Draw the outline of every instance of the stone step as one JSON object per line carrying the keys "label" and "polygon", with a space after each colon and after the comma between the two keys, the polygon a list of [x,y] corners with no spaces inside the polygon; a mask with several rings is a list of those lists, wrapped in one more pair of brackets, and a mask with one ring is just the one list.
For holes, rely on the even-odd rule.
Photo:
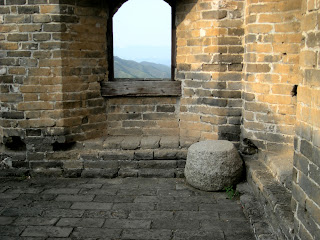
{"label": "stone step", "polygon": [[[14,173],[13,169],[22,169],[17,175],[25,176],[66,177],[102,177],[106,178],[123,177],[183,177],[185,163],[187,155],[187,149],[179,146],[179,138],[175,137],[164,137],[150,136],[144,137],[116,136],[74,143],[71,148],[65,148],[40,154],[23,152],[17,157],[13,157],[8,160],[8,166],[3,166],[10,170],[2,172],[2,176],[12,176]],[[2,154],[1,161],[7,156]],[[9,155],[14,156],[14,154]]]}
{"label": "stone step", "polygon": [[256,240],[278,240],[277,236],[268,220],[263,208],[260,203],[254,195],[253,191],[251,187],[246,181],[237,185],[237,190],[240,194],[240,202],[243,208],[244,213],[250,221]]}
{"label": "stone step", "polygon": [[290,153],[282,154],[278,155],[270,154],[267,155],[265,161],[267,166],[271,171],[276,179],[285,187],[290,191],[292,191],[292,183],[293,155],[294,155],[293,151]]}
{"label": "stone step", "polygon": [[176,149],[183,148],[183,146],[180,142],[179,137],[169,136],[162,136],[164,137],[158,136],[106,136],[108,137],[98,139],[88,140],[83,142],[83,147],[89,149],[97,150],[116,149],[127,150],[150,149],[172,149],[172,148]]}
{"label": "stone step", "polygon": [[79,158],[83,160],[159,160],[163,159],[172,160],[186,159],[187,155],[187,149],[155,149],[133,150],[119,150],[113,149],[111,150],[82,151]]}
{"label": "stone step", "polygon": [[254,157],[250,156],[243,156],[245,163],[247,171],[247,180],[250,185],[251,186],[256,197],[258,199],[262,206],[272,227],[277,235],[278,239],[293,239],[294,233],[294,215],[291,209],[291,195],[290,191],[286,188],[279,182],[275,179],[270,171],[263,162]]}

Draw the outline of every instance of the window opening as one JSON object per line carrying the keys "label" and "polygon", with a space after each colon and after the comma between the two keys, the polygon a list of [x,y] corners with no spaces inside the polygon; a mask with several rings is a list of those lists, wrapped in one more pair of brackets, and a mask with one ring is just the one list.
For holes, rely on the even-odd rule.
{"label": "window opening", "polygon": [[174,55],[172,49],[176,46],[172,46],[173,40],[173,27],[172,8],[165,0],[129,0],[122,5],[114,15],[112,20],[113,38],[112,42],[113,48],[113,65],[109,67],[113,70],[109,76],[109,80],[168,80],[173,79],[174,70],[173,69],[173,57]]}

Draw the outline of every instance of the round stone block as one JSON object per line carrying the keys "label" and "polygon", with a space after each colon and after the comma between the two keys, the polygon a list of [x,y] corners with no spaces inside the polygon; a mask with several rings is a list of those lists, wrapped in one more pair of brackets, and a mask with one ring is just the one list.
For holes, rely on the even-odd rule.
{"label": "round stone block", "polygon": [[185,172],[186,181],[195,188],[206,191],[217,191],[222,190],[226,187],[236,184],[241,180],[243,168],[243,162],[237,150],[231,142],[222,140],[209,140],[196,143],[190,146],[188,150]]}

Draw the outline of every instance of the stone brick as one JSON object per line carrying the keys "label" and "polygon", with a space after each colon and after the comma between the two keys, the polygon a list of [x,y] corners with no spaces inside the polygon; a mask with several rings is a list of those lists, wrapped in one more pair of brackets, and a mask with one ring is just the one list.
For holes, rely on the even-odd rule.
{"label": "stone brick", "polygon": [[141,160],[149,160],[153,159],[153,151],[151,150],[138,150],[134,152],[134,159]]}
{"label": "stone brick", "polygon": [[246,70],[249,72],[269,72],[271,69],[269,65],[267,64],[248,64]]}
{"label": "stone brick", "polygon": [[22,232],[21,236],[26,237],[67,237],[69,236],[73,229],[74,228],[68,228],[49,226],[29,226]]}
{"label": "stone brick", "polygon": [[7,0],[6,3],[6,5],[25,5],[26,4],[26,0]]}
{"label": "stone brick", "polygon": [[65,24],[57,24],[45,23],[43,26],[43,31],[46,32],[66,32],[67,28]]}
{"label": "stone brick", "polygon": [[227,15],[227,11],[223,10],[216,10],[212,11],[206,11],[202,12],[202,18],[205,19],[222,19],[226,17]]}
{"label": "stone brick", "polygon": [[300,150],[303,155],[309,159],[312,159],[312,150],[313,152],[312,145],[308,142],[309,141],[303,140],[301,142]]}
{"label": "stone brick", "polygon": [[0,48],[3,50],[17,50],[18,48],[18,43],[11,43],[1,42],[0,44]]}
{"label": "stone brick", "polygon": [[31,17],[27,15],[6,15],[4,21],[6,23],[30,23],[31,21]]}
{"label": "stone brick", "polygon": [[9,41],[17,42],[20,41],[28,41],[28,34],[8,34],[7,39]]}
{"label": "stone brick", "polygon": [[39,6],[19,6],[18,9],[18,13],[21,14],[32,14],[39,13]]}

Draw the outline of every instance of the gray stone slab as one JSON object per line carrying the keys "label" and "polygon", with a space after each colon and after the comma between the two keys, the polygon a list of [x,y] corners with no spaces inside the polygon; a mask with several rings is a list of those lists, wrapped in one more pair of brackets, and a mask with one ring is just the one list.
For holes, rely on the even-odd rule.
{"label": "gray stone slab", "polygon": [[156,239],[161,240],[167,240],[171,239],[171,230],[154,230],[136,229],[125,229],[122,234],[122,239],[137,239],[135,240],[142,239],[147,239],[152,240]]}
{"label": "gray stone slab", "polygon": [[74,186],[77,188],[84,189],[98,189],[102,187],[102,184],[100,183],[101,184],[97,183],[85,183],[83,184],[78,185]]}
{"label": "gray stone slab", "polygon": [[136,150],[134,153],[134,158],[138,160],[152,160],[153,158],[153,150]]}
{"label": "gray stone slab", "polygon": [[89,202],[93,200],[95,196],[96,195],[71,195],[61,194],[56,197],[55,201],[59,201],[74,202]]}
{"label": "gray stone slab", "polygon": [[91,209],[98,210],[96,209],[106,210],[110,210],[113,204],[112,203],[108,203],[92,202],[88,203],[84,202],[76,202],[72,204],[71,209],[85,209],[83,210]]}
{"label": "gray stone slab", "polygon": [[169,202],[175,201],[173,197],[166,197],[150,196],[137,196],[134,200],[135,203],[148,203],[146,202],[152,203]]}
{"label": "gray stone slab", "polygon": [[180,202],[189,203],[199,203],[197,204],[204,203],[213,204],[217,203],[216,199],[212,196],[192,196],[188,197],[175,197],[176,200]]}
{"label": "gray stone slab", "polygon": [[178,190],[169,190],[159,189],[157,195],[161,197],[164,196],[176,197],[187,198],[195,195],[194,191],[188,189]]}
{"label": "gray stone slab", "polygon": [[109,211],[101,210],[85,210],[84,214],[83,215],[84,218],[96,218],[113,219],[124,219],[128,218],[129,212],[128,210],[123,210],[119,209],[121,210],[107,210]]}
{"label": "gray stone slab", "polygon": [[35,201],[49,201],[54,199],[58,196],[55,194],[43,194],[39,193],[41,194],[20,194],[20,195],[17,199],[17,200],[21,200],[25,202],[26,200]]}
{"label": "gray stone slab", "polygon": [[131,211],[129,215],[129,219],[168,219],[173,218],[173,211]]}
{"label": "gray stone slab", "polygon": [[20,236],[29,237],[68,237],[72,231],[74,229],[72,228],[67,228],[48,226],[28,226],[23,232]]}
{"label": "gray stone slab", "polygon": [[160,169],[175,169],[177,166],[177,162],[174,160],[158,160],[148,161],[142,160],[141,162],[140,160],[138,164],[139,168],[143,168]]}
{"label": "gray stone slab", "polygon": [[224,209],[228,209],[230,211],[236,211],[240,209],[241,209],[241,205],[238,205],[236,202],[232,204],[231,203],[227,204],[210,204],[202,203],[204,204],[199,204],[199,211],[220,211]]}
{"label": "gray stone slab", "polygon": [[36,188],[17,188],[13,189],[9,189],[5,192],[7,193],[14,194],[22,194],[20,193],[29,194],[27,193],[32,194],[37,194],[43,191],[42,189]]}
{"label": "gray stone slab", "polygon": [[[180,229],[176,231],[174,231],[173,238],[171,239],[176,240],[225,240],[223,231],[216,231],[212,232],[197,230],[186,230]],[[237,239],[236,237],[234,240]]]}
{"label": "gray stone slab", "polygon": [[124,196],[155,196],[157,193],[158,192],[154,189],[122,189],[117,192],[117,195]]}
{"label": "gray stone slab", "polygon": [[104,160],[133,160],[134,158],[134,151],[117,151],[111,150],[109,151],[104,151],[99,154],[100,157]]}
{"label": "gray stone slab", "polygon": [[38,217],[19,217],[14,221],[14,225],[18,225],[27,226],[29,225],[34,226],[42,226],[51,225],[53,226],[58,220],[58,218],[39,217]]}
{"label": "gray stone slab", "polygon": [[93,168],[95,169],[84,169],[81,174],[81,177],[86,178],[114,178],[117,176],[118,172],[118,168],[103,169],[97,168]]}
{"label": "gray stone slab", "polygon": [[57,222],[56,226],[65,227],[86,227],[88,228],[93,227],[97,228],[102,227],[105,221],[104,218],[62,218]]}
{"label": "gray stone slab", "polygon": [[33,207],[39,209],[66,209],[70,208],[71,204],[72,204],[71,202],[53,201],[34,201],[28,206]]}
{"label": "gray stone slab", "polygon": [[174,230],[179,229],[189,229],[198,230],[200,227],[200,221],[195,219],[189,220],[191,219],[179,219],[179,221],[171,219],[156,219],[152,221],[152,229],[170,229]]}
{"label": "gray stone slab", "polygon": [[225,232],[230,232],[234,231],[243,232],[249,232],[251,231],[250,224],[248,221],[242,220],[223,220],[219,221],[211,220],[203,220],[201,224],[201,230],[211,231],[218,230],[222,230]]}
{"label": "gray stone slab", "polygon": [[5,236],[1,236],[1,240],[53,240],[51,239],[56,240],[67,239],[69,238],[54,238],[38,237],[17,237]]}
{"label": "gray stone slab", "polygon": [[134,177],[134,178],[138,177],[138,171],[139,173],[138,169],[126,168],[120,168],[120,170],[118,172],[118,177],[125,178],[129,178]]}
{"label": "gray stone slab", "polygon": [[108,137],[103,143],[103,148],[106,149],[120,149],[121,147],[121,142],[123,141],[124,137]]}
{"label": "gray stone slab", "polygon": [[7,225],[12,223],[16,218],[14,217],[4,217],[0,216],[0,225]]}
{"label": "gray stone slab", "polygon": [[161,137],[160,144],[160,148],[179,148],[179,136],[175,137],[177,136],[163,136],[165,137]]}
{"label": "gray stone slab", "polygon": [[72,232],[71,236],[72,240],[73,238],[78,239],[82,239],[84,240],[92,238],[93,239],[101,238],[104,239],[115,239],[119,238],[122,230],[120,229],[116,229],[96,228],[77,228]]}
{"label": "gray stone slab", "polygon": [[154,149],[159,148],[160,137],[156,136],[144,136],[146,137],[142,137],[141,142],[141,148],[146,149]]}
{"label": "gray stone slab", "polygon": [[113,203],[132,203],[134,200],[134,196],[118,195],[98,195],[94,198],[94,202],[98,202]]}
{"label": "gray stone slab", "polygon": [[5,199],[14,199],[18,198],[20,194],[16,193],[7,194],[5,193],[0,193],[0,200]]}
{"label": "gray stone slab", "polygon": [[52,189],[48,189],[43,192],[43,194],[77,194],[80,190],[81,189],[71,188],[50,188]]}
{"label": "gray stone slab", "polygon": [[0,236],[2,239],[2,236],[7,236],[18,237],[25,228],[24,226],[1,226],[0,229]]}
{"label": "gray stone slab", "polygon": [[[238,240],[237,235],[241,239],[251,240],[250,224],[242,213],[242,209],[238,202],[223,198],[223,193],[202,192],[186,185],[184,179],[160,178],[133,178],[119,179],[50,179],[52,181],[31,179],[33,189],[39,189],[39,193],[24,193],[23,189],[28,187],[30,182],[16,183],[8,180],[8,187],[11,183],[11,189],[20,189],[21,193],[17,199],[6,198],[0,201],[0,226],[0,239],[29,240],[81,239],[86,240],[113,239],[193,239]],[[76,189],[70,191],[75,193],[67,193],[65,189]],[[266,235],[267,231],[261,231],[260,235]],[[24,199],[20,196],[30,197],[30,199]],[[59,185],[63,190],[60,194]]]}
{"label": "gray stone slab", "polygon": [[155,204],[153,203],[114,203],[112,209],[115,210],[122,210],[137,211],[146,210],[144,211],[153,210],[155,209]]}
{"label": "gray stone slab", "polygon": [[65,209],[51,209],[49,210],[45,210],[42,215],[42,216],[51,217],[81,217],[83,215],[84,211],[85,210],[81,210]]}
{"label": "gray stone slab", "polygon": [[140,146],[140,142],[142,140],[138,137],[126,137],[121,143],[121,148],[125,150],[134,150],[139,148]]}
{"label": "gray stone slab", "polygon": [[28,207],[24,208],[20,207],[22,208],[9,208],[5,209],[0,213],[2,214],[0,215],[13,217],[18,216],[26,216],[30,217],[35,216],[41,216],[43,211],[43,209],[33,208]]}
{"label": "gray stone slab", "polygon": [[[228,240],[254,240],[256,239],[251,231],[244,231],[240,232],[236,231],[225,231],[225,239]],[[266,238],[263,240],[272,240],[274,239],[272,235],[271,238]],[[264,239],[260,239],[258,240],[262,240]]]}
{"label": "gray stone slab", "polygon": [[116,229],[150,229],[151,225],[151,220],[146,220],[128,219],[107,219],[105,222],[104,227],[111,229],[115,228]]}
{"label": "gray stone slab", "polygon": [[160,178],[158,177],[165,178],[173,178],[175,175],[175,170],[173,169],[154,169],[150,168],[148,169],[143,169],[139,170],[138,176],[144,178]]}
{"label": "gray stone slab", "polygon": [[218,212],[198,211],[179,211],[175,213],[175,220],[178,221],[187,219],[190,220],[218,220],[219,218],[219,214]]}
{"label": "gray stone slab", "polygon": [[108,188],[96,189],[82,189],[79,194],[80,195],[116,195],[116,194],[118,191],[118,189],[114,188],[106,187]]}
{"label": "gray stone slab", "polygon": [[189,203],[171,202],[162,202],[156,204],[156,210],[161,211],[198,211],[199,209],[198,205],[193,203]]}

